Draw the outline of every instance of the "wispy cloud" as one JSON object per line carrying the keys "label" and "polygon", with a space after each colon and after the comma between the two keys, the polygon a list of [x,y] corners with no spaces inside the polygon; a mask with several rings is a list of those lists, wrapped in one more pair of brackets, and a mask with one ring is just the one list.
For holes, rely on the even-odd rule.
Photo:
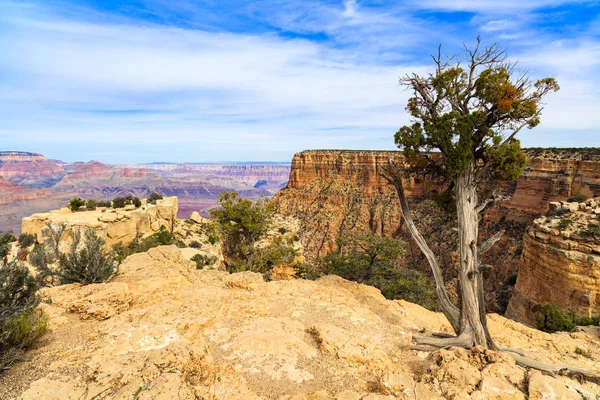
{"label": "wispy cloud", "polygon": [[[409,94],[397,86],[397,78],[409,72],[427,73],[430,69],[428,54],[440,43],[449,44],[450,52],[482,31],[494,38],[521,32],[537,32],[526,40],[506,38],[506,44],[533,76],[556,75],[564,89],[549,101],[542,129],[588,130],[600,124],[596,117],[583,118],[582,114],[600,105],[600,95],[594,78],[600,68],[597,39],[574,32],[568,36],[537,27],[537,13],[514,17],[488,11],[457,20],[424,13],[409,5],[368,4],[360,1],[305,1],[278,0],[248,3],[226,2],[218,9],[199,2],[154,0],[101,10],[85,4],[72,8],[57,2],[51,7],[36,3],[0,2],[0,50],[4,56],[0,68],[0,139],[4,147],[43,152],[70,160],[87,159],[101,151],[112,162],[165,160],[182,161],[253,160],[285,160],[306,147],[393,148],[393,133],[409,119],[403,108]],[[464,2],[475,12],[489,2]],[[539,146],[536,137],[525,133],[524,143]],[[431,8],[442,7],[432,0],[425,5]]]}

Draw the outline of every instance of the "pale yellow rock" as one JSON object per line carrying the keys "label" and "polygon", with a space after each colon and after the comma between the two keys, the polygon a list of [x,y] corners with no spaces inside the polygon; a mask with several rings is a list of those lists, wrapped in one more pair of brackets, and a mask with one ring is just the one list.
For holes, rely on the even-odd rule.
{"label": "pale yellow rock", "polygon": [[296,269],[291,265],[285,264],[281,264],[273,267],[271,279],[274,280],[291,280],[296,279]]}
{"label": "pale yellow rock", "polygon": [[493,400],[525,400],[526,398],[524,394],[517,388],[512,385],[506,380],[495,377],[487,376],[482,379],[480,386],[480,390],[484,399]]}
{"label": "pale yellow rock", "polygon": [[[199,270],[176,246],[162,246],[128,257],[120,267],[119,272],[109,283],[82,286],[74,284],[42,289],[42,298],[53,303],[40,306],[47,312],[52,332],[20,363],[0,375],[0,398],[40,399],[40,393],[51,393],[55,398],[104,399],[132,399],[136,393],[139,399],[169,398],[242,399],[304,399],[313,396],[341,399],[484,399],[503,390],[521,399],[518,383],[526,371],[503,354],[476,348],[470,350],[450,349],[422,358],[412,348],[411,337],[423,329],[429,332],[445,325],[443,316],[407,302],[387,301],[377,289],[331,276],[314,281],[298,280],[265,282],[261,275],[250,272],[235,274],[213,270]],[[546,334],[494,315],[489,320],[491,330],[500,345],[515,344],[543,362],[560,362],[592,367],[587,361],[572,358],[574,347],[595,348],[600,344],[597,338],[574,338],[567,334]],[[559,382],[569,390],[576,387],[584,393],[599,392],[600,387],[560,377]],[[27,373],[32,363],[47,365],[41,377]],[[10,396],[5,389],[9,383],[25,379],[25,383]]]}
{"label": "pale yellow rock", "polygon": [[44,243],[43,230],[50,224],[54,226],[66,223],[67,229],[61,240],[66,244],[70,239],[70,233],[76,229],[93,229],[106,243],[107,249],[117,243],[129,243],[139,234],[143,237],[149,236],[160,228],[161,224],[169,228],[174,221],[178,210],[178,197],[167,197],[157,201],[157,205],[148,205],[137,209],[129,207],[117,210],[96,209],[92,211],[74,212],[63,209],[34,215],[22,219],[22,232],[37,235],[39,242]]}
{"label": "pale yellow rock", "polygon": [[582,397],[574,390],[568,387],[562,379],[558,379],[550,376],[544,375],[538,371],[535,371],[530,374],[528,388],[529,400],[581,400]]}
{"label": "pale yellow rock", "polygon": [[204,220],[197,211],[193,211],[188,219],[198,224],[200,224],[204,222]]}

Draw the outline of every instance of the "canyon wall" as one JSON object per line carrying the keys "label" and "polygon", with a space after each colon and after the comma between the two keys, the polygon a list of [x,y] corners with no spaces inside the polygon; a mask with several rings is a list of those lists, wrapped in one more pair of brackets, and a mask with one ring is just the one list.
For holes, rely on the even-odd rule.
{"label": "canyon wall", "polygon": [[[428,272],[430,267],[402,225],[395,192],[378,173],[379,167],[390,161],[402,161],[401,153],[394,151],[351,151],[315,150],[302,152],[294,155],[288,186],[275,196],[274,202],[280,212],[296,215],[301,220],[306,259],[313,261],[335,249],[337,237],[348,231],[369,229],[383,234],[401,238],[409,243],[410,251],[406,258],[406,265]],[[504,312],[510,298],[519,267],[525,230],[536,217],[547,211],[549,202],[581,194],[589,197],[600,195],[600,152],[594,149],[529,149],[527,166],[521,178],[517,182],[487,183],[512,199],[488,207],[483,216],[480,233],[481,241],[501,230],[507,231],[500,242],[487,253],[483,261],[496,266],[486,276],[485,284],[487,305],[490,310]],[[456,263],[458,252],[454,218],[438,209],[430,198],[437,187],[423,183],[406,182],[411,190],[407,192],[415,221],[433,249],[437,253],[451,292],[455,295],[457,290],[457,276]]]}
{"label": "canyon wall", "polygon": [[36,235],[39,241],[43,243],[45,239],[42,231],[49,225],[54,226],[64,223],[67,227],[64,236],[66,240],[73,229],[94,229],[100,238],[105,239],[107,248],[117,243],[130,243],[139,235],[146,237],[159,230],[162,224],[169,229],[174,222],[178,211],[178,197],[166,197],[154,204],[144,204],[139,208],[133,208],[133,204],[122,209],[99,208],[93,211],[73,212],[67,208],[43,213],[34,214],[22,219],[22,232]]}
{"label": "canyon wall", "polygon": [[590,317],[600,315],[600,199],[589,199],[584,203],[571,203],[553,204],[553,212],[548,216],[537,218],[528,230],[524,240],[523,253],[515,288],[507,310],[506,316],[534,325],[539,303],[554,302],[561,310],[574,310],[577,314]]}

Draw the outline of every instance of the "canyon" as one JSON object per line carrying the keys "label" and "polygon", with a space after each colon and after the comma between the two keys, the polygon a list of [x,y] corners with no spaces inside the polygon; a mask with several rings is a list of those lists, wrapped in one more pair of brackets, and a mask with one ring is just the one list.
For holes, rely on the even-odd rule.
{"label": "canyon", "polygon": [[263,195],[272,195],[287,183],[290,166],[284,163],[230,164],[169,164],[165,163],[114,165],[107,165],[98,161],[69,163],[49,159],[37,153],[0,151],[0,231],[20,232],[21,219],[33,213],[43,212],[65,206],[71,198],[80,197],[87,199],[105,200],[120,196],[131,195],[144,198],[154,191],[166,196],[177,196],[179,200],[179,217],[186,218],[193,211],[198,211],[205,216],[217,202],[218,194],[225,190],[236,190],[246,197],[255,199]]}
{"label": "canyon", "polygon": [[[294,156],[288,185],[275,196],[274,201],[279,211],[297,216],[301,222],[302,241],[307,259],[314,261],[334,249],[339,236],[351,231],[366,230],[400,238],[408,243],[410,249],[404,265],[429,273],[429,266],[403,226],[394,190],[381,175],[381,168],[389,162],[402,163],[401,152],[316,150],[298,153]],[[504,236],[486,255],[483,261],[495,267],[484,275],[487,309],[503,313],[506,309],[516,282],[523,250],[523,238],[528,227],[535,219],[548,210],[549,202],[564,200],[573,196],[594,197],[600,195],[600,152],[596,149],[527,149],[528,162],[523,175],[515,182],[489,183],[498,193],[511,198],[489,206],[483,214],[480,235],[482,241],[501,230],[505,231]],[[431,182],[405,182],[414,220],[439,259],[449,291],[455,296],[457,291],[457,236],[453,217],[439,209],[432,199],[439,189]],[[531,318],[524,314],[512,313],[513,318],[531,322]],[[522,288],[524,292],[538,290],[533,288]]]}

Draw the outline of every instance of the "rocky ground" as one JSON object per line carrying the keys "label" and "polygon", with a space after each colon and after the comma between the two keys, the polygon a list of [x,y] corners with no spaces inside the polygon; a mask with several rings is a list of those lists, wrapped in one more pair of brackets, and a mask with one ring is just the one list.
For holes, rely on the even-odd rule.
{"label": "rocky ground", "polygon": [[[174,246],[165,246],[131,256],[123,263],[117,276],[109,283],[85,286],[73,285],[44,289],[42,307],[49,317],[51,330],[36,348],[27,352],[26,359],[0,375],[0,399],[250,399],[254,398],[359,399],[399,398],[406,399],[596,399],[600,386],[525,370],[504,354],[476,349],[470,350],[448,349],[432,355],[410,349],[412,335],[450,330],[443,316],[402,301],[387,301],[376,289],[328,276],[315,281],[295,280],[264,282],[261,275],[248,272],[230,275],[225,272],[199,270]],[[600,358],[600,338],[597,331],[551,334],[542,333],[496,315],[491,315],[491,332],[502,345],[519,348],[540,361],[568,363],[596,369]],[[577,347],[585,351],[585,356],[576,353]]]}

